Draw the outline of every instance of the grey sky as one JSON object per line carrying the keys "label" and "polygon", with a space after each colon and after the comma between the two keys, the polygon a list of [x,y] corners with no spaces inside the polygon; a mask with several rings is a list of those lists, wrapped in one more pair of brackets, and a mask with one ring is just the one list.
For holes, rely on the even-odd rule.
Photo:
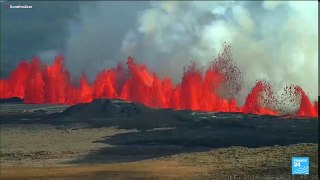
{"label": "grey sky", "polygon": [[[79,3],[75,2],[63,3],[54,2],[50,3],[44,2],[1,2],[1,43],[2,51],[1,72],[1,76],[7,76],[10,71],[16,66],[21,59],[30,59],[39,53],[38,52],[56,49],[60,52],[64,48],[66,39],[70,36],[68,29],[68,25],[70,21],[79,21]],[[8,9],[3,6],[8,5],[32,5],[33,9]]]}
{"label": "grey sky", "polygon": [[[74,68],[70,70],[76,72],[82,71],[88,61],[94,66],[96,72],[96,66],[101,68],[104,61],[112,61],[111,66],[116,60],[117,56],[116,52],[121,49],[121,43],[128,29],[134,28],[137,15],[139,11],[149,7],[149,2],[114,2],[110,1],[102,2],[84,2],[86,1],[74,2],[67,1],[61,2],[49,1],[47,2],[2,2],[1,15],[1,44],[2,48],[1,77],[7,77],[10,73],[23,58],[29,60],[36,56],[40,56],[41,60],[50,63],[57,54],[62,53],[66,58],[66,64]],[[4,7],[6,5],[32,5],[33,9],[8,9]],[[72,63],[77,63],[82,66],[71,66]]]}

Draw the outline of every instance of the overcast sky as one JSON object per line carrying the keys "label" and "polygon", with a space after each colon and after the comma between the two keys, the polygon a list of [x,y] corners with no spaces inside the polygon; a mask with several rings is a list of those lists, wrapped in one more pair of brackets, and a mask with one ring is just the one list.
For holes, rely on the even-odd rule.
{"label": "overcast sky", "polygon": [[[243,93],[248,93],[254,85],[256,80],[261,78],[269,80],[276,88],[280,88],[287,84],[301,85],[314,100],[318,94],[318,1],[304,3],[300,1],[290,2],[286,1],[224,2],[194,2],[190,1],[176,2],[165,1],[161,2],[148,2],[144,1],[132,2],[113,2],[109,1],[87,2],[83,1],[73,2],[68,1],[60,2],[50,1],[46,2],[1,2],[1,44],[2,48],[1,73],[2,78],[6,77],[23,58],[29,60],[38,55],[43,62],[51,63],[57,54],[62,53],[66,60],[65,64],[73,76],[77,77],[84,70],[91,80],[100,69],[114,67],[119,61],[124,63],[128,55],[134,56],[138,62],[144,63],[162,77],[166,75],[177,81],[181,78],[182,70],[191,60],[197,60],[200,64],[205,65],[220,51],[224,42],[229,43],[232,47],[233,56],[244,76],[244,88]],[[32,9],[15,9],[5,8],[9,5],[32,5]]]}

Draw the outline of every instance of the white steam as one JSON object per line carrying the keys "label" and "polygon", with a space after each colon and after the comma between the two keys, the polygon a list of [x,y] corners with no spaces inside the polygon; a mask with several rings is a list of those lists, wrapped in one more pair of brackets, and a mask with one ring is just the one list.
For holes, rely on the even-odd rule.
{"label": "white steam", "polygon": [[152,2],[151,7],[138,15],[138,26],[128,31],[122,43],[122,54],[135,56],[138,61],[145,63],[162,76],[169,76],[177,80],[181,78],[183,66],[187,65],[191,60],[195,59],[204,66],[222,49],[222,45],[226,42],[232,46],[232,53],[234,58],[243,74],[244,80],[244,89],[242,93],[247,94],[254,85],[257,79],[263,78],[271,82],[274,87],[280,89],[286,84],[300,85],[309,95],[312,99],[316,99],[318,86],[318,5],[316,1],[305,2],[301,1],[291,2],[266,1],[262,2],[233,2],[229,1],[223,2],[194,2],[186,1],[180,2],[164,1],[160,2]]}

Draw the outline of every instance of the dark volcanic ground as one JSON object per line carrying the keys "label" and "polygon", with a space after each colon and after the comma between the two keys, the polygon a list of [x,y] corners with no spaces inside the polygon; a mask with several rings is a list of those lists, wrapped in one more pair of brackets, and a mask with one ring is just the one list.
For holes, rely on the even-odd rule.
{"label": "dark volcanic ground", "polygon": [[[318,165],[317,152],[318,144],[318,120],[314,118],[298,118],[282,116],[248,115],[236,113],[216,113],[194,112],[185,110],[179,111],[168,109],[152,109],[140,104],[124,102],[120,100],[97,100],[88,104],[80,104],[70,107],[63,105],[35,105],[5,102],[0,105],[1,125],[1,162],[3,166],[66,166],[84,164],[140,162],[142,160],[155,160],[160,159],[181,160],[185,163],[205,167],[211,169],[202,177],[209,177],[217,168],[215,164],[226,165],[225,169],[214,174],[231,174],[243,172],[249,174],[270,174],[279,173],[283,175],[291,175],[291,156],[311,156],[311,172],[315,175]],[[229,171],[232,165],[241,167],[240,170]],[[251,163],[259,165],[250,167]],[[268,159],[274,160],[268,164]]]}

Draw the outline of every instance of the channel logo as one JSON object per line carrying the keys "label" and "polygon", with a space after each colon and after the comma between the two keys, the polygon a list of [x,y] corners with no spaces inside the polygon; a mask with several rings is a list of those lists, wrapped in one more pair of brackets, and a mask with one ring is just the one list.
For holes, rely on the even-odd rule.
{"label": "channel logo", "polygon": [[309,157],[292,157],[292,175],[308,175],[309,173]]}

